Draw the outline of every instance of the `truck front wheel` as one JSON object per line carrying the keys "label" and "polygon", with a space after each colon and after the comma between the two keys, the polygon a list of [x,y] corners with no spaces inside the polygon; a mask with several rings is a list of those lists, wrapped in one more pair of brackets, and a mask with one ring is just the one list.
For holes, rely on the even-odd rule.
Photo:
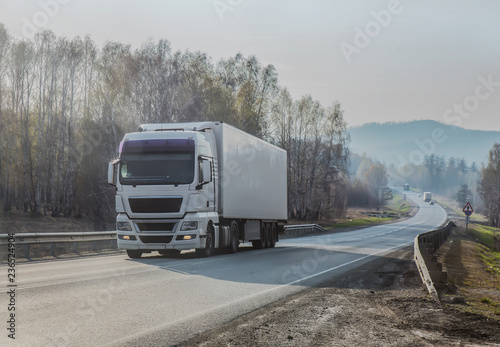
{"label": "truck front wheel", "polygon": [[129,258],[136,259],[141,258],[142,254],[142,251],[138,250],[131,250],[127,249],[126,251]]}
{"label": "truck front wheel", "polygon": [[198,256],[203,257],[209,257],[213,254],[214,250],[214,232],[212,224],[210,224],[207,229],[206,238],[206,244],[205,248],[201,249],[196,249],[196,252]]}

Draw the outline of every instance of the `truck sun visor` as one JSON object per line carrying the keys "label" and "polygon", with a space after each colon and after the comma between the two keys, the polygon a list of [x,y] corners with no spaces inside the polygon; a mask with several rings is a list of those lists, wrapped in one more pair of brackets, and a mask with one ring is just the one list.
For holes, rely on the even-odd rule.
{"label": "truck sun visor", "polygon": [[122,141],[120,145],[120,153],[132,154],[143,153],[154,153],[177,152],[194,152],[195,146],[194,140],[190,139],[155,139],[153,140],[140,140]]}

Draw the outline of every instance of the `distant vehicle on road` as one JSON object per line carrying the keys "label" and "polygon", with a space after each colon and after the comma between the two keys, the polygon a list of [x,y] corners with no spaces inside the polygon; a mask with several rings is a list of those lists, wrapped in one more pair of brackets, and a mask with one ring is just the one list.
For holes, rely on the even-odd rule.
{"label": "distant vehicle on road", "polygon": [[423,200],[426,202],[430,202],[432,200],[432,196],[431,192],[424,192],[423,195]]}
{"label": "distant vehicle on road", "polygon": [[430,200],[429,205],[434,205],[434,203],[435,202],[431,201]]}
{"label": "distant vehicle on road", "polygon": [[405,183],[403,188],[404,188],[405,191],[409,191],[410,189],[410,185],[407,183]]}

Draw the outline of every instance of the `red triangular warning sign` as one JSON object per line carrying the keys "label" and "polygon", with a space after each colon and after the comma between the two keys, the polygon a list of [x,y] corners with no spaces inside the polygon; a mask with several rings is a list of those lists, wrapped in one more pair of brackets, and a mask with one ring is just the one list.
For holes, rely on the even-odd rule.
{"label": "red triangular warning sign", "polygon": [[468,202],[463,209],[463,212],[468,213],[466,212],[472,213],[473,211],[473,209],[470,203]]}

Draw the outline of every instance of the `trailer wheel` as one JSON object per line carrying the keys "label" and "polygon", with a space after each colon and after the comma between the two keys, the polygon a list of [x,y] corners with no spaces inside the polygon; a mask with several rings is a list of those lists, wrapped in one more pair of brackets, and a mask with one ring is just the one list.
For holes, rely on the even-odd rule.
{"label": "trailer wheel", "polygon": [[215,239],[214,238],[214,230],[212,224],[208,224],[210,225],[207,227],[206,242],[206,247],[202,249],[196,249],[196,252],[198,256],[203,257],[210,257],[214,252],[214,243]]}
{"label": "trailer wheel", "polygon": [[276,244],[277,236],[277,232],[276,223],[271,223],[270,243],[269,247],[272,248],[274,248]]}
{"label": "trailer wheel", "polygon": [[264,237],[265,233],[265,223],[261,222],[260,235],[260,239],[256,240],[252,240],[252,244],[253,248],[257,249],[261,249],[265,247],[265,241]]}
{"label": "trailer wheel", "polygon": [[142,251],[138,250],[131,250],[127,249],[126,251],[129,258],[136,259],[141,258],[142,254]]}
{"label": "trailer wheel", "polygon": [[270,223],[265,223],[264,228],[264,238],[263,240],[264,244],[264,248],[268,248],[270,247],[271,239],[271,230]]}
{"label": "trailer wheel", "polygon": [[227,252],[231,254],[236,253],[239,245],[239,227],[237,222],[236,221],[232,221],[230,225],[230,243],[227,249]]}
{"label": "trailer wheel", "polygon": [[263,248],[262,241],[260,240],[252,240],[252,245],[254,249],[261,249]]}

